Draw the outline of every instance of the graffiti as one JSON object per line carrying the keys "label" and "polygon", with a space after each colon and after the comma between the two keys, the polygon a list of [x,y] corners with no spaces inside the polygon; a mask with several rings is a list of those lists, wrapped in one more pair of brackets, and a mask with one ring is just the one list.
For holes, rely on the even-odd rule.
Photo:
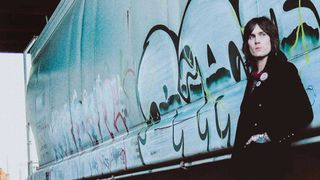
{"label": "graffiti", "polygon": [[[177,64],[168,67],[173,67],[177,69],[169,68],[178,75],[179,80],[175,79],[179,88],[170,88],[174,89],[173,93],[168,95],[168,88],[174,84],[164,84],[163,86],[159,86],[159,92],[160,88],[164,88],[165,100],[168,96],[175,97],[176,101],[172,101],[172,104],[182,99],[185,103],[176,103],[181,106],[184,104],[192,102],[201,97],[206,96],[209,94],[210,89],[214,89],[224,81],[228,81],[231,77],[230,70],[224,67],[220,67],[217,65],[217,60],[214,56],[212,49],[209,44],[206,44],[207,50],[207,65],[203,66],[200,62],[199,58],[193,55],[190,45],[185,45],[181,51],[181,53],[175,52],[169,54],[174,55],[179,54],[179,61],[175,60],[171,61],[171,63],[177,62]],[[176,45],[179,44],[181,36],[176,35],[166,27],[159,25],[151,29],[146,39],[139,69],[139,74],[144,74],[138,77],[138,90],[139,94],[143,94],[143,90],[139,88],[140,84],[139,82],[143,82],[145,70],[152,68],[153,64],[147,61],[151,61],[151,59],[145,59],[145,57],[149,57],[149,49],[153,49],[155,47],[151,47],[154,43],[155,39],[162,39],[158,36],[167,36],[165,42],[158,43],[165,47],[164,43],[173,43],[168,47],[163,48],[171,48],[176,51],[181,47]],[[236,44],[230,40],[229,50],[230,58],[229,56],[232,71],[235,81],[240,81],[240,65],[244,66],[244,62],[240,63],[242,60]],[[157,101],[151,101],[149,106],[150,112],[160,112],[158,113],[150,113],[158,116],[164,113],[158,110],[161,104],[169,102],[161,101],[157,103]],[[144,98],[139,95],[140,101],[140,105],[141,109],[145,109]],[[178,106],[174,106],[170,109],[166,107],[165,112],[173,111]],[[216,71],[209,74],[207,73],[208,69],[217,69]],[[146,114],[149,114],[141,110],[147,122],[148,120]],[[154,60],[158,57],[153,57],[152,61],[160,63],[160,58],[158,61]],[[167,50],[164,54],[168,54]],[[186,18],[183,19],[183,24]],[[154,46],[159,46],[157,43]],[[203,74],[201,78],[200,74]],[[176,78],[176,75],[172,77]]]}
{"label": "graffiti", "polygon": [[112,165],[111,167],[113,159],[111,157],[111,159],[102,154],[102,155],[101,159],[100,159],[103,165],[103,167],[104,167],[109,171],[111,171],[112,167]]}
{"label": "graffiti", "polygon": [[[239,50],[242,38],[241,27],[237,22],[243,24],[247,20],[242,18],[242,8],[239,8],[239,1],[231,1],[230,4],[221,1],[217,2],[189,1],[184,14],[178,35],[163,25],[155,25],[149,32],[146,38],[140,62],[139,75],[143,74],[143,77],[138,75],[138,95],[140,108],[145,118],[145,121],[150,125],[158,123],[165,114],[180,108],[199,99],[204,98],[204,104],[196,113],[199,138],[203,141],[207,140],[207,151],[209,151],[209,136],[210,128],[214,128],[221,139],[227,138],[227,146],[231,146],[231,117],[228,113],[227,119],[222,122],[227,122],[224,130],[220,129],[217,105],[224,96],[223,94],[215,99],[212,95],[220,89],[232,85],[232,82],[239,82],[247,76],[249,71],[244,61],[242,53]],[[228,10],[221,8],[229,6],[232,7],[237,17],[236,21],[229,21],[238,32],[232,31],[237,37],[229,39],[227,38],[223,39],[226,46],[218,47],[227,49],[227,53],[219,53],[214,42],[208,40],[209,34],[213,37],[223,36],[224,32],[214,29],[210,29],[202,25],[211,20],[211,14],[218,16],[221,10],[225,15]],[[154,67],[162,67],[172,74],[173,81],[168,82],[163,77],[167,77],[162,75],[161,82],[154,86],[152,93],[164,91],[164,97],[153,94],[153,99],[144,97],[145,91],[141,88],[151,89],[140,82],[145,83],[149,77],[148,72]],[[283,49],[287,52],[286,47],[294,48],[296,45],[297,34],[300,38],[305,35],[308,37],[313,37],[313,44],[317,44],[319,37],[318,29],[315,29],[305,23],[300,24],[298,27],[292,30],[288,38],[283,37],[281,45]],[[200,128],[200,111],[209,101],[213,103],[215,116],[206,118],[204,131],[202,132]],[[301,4],[301,1],[284,1],[283,6],[284,13],[295,8],[307,7],[318,17],[317,13],[312,2]],[[182,158],[184,150],[185,130],[181,130],[180,142],[175,143],[175,123],[173,118],[172,123],[172,132],[173,146],[175,151],[180,151],[182,148]],[[270,7],[267,12],[274,23],[279,28],[277,17],[279,13],[277,7]],[[214,56],[221,54],[229,59],[229,64],[221,64],[221,59]],[[210,8],[220,7],[216,13],[206,13],[206,10]],[[167,62],[161,60],[165,57],[170,62],[171,66],[161,66]],[[209,127],[208,122],[214,119],[216,123],[214,127]],[[171,109],[169,100],[167,102],[168,96],[175,97],[175,101],[171,101]],[[154,52],[153,49],[159,49],[160,47],[166,51],[158,52]],[[192,19],[202,19],[202,22],[196,22]],[[161,68],[155,68],[159,71],[163,71]],[[165,103],[167,108],[162,108]],[[248,2],[249,5],[254,2]]]}
{"label": "graffiti", "polygon": [[200,137],[200,138],[203,142],[206,138],[207,140],[207,150],[209,153],[209,145],[210,141],[209,136],[209,131],[208,118],[206,118],[205,129],[205,131],[203,132],[201,132],[200,125],[200,110],[201,110],[200,108],[197,112],[197,121],[198,133]]}
{"label": "graffiti", "polygon": [[[258,16],[268,16],[275,23],[278,29],[281,49],[285,54],[297,67],[315,112],[315,119],[310,128],[319,128],[319,85],[318,71],[320,63],[318,54],[320,21],[319,14],[320,3],[316,1],[288,0],[217,0],[213,1],[201,0],[171,1],[164,5],[161,0],[128,3],[100,1],[77,1],[58,27],[65,31],[56,30],[35,61],[34,68],[30,81],[28,92],[28,115],[31,120],[37,144],[40,166],[56,161],[58,165],[45,167],[39,171],[40,179],[50,168],[51,177],[63,177],[67,179],[78,179],[82,177],[112,173],[117,171],[184,158],[198,154],[221,150],[233,145],[241,101],[249,72],[242,50],[244,25],[252,18]],[[145,12],[135,11],[140,5],[148,7]],[[64,59],[66,64],[55,64],[57,59]],[[74,171],[64,172],[65,167],[73,167]],[[58,32],[67,32],[68,38]],[[144,18],[147,12],[151,18]]]}
{"label": "graffiti", "polygon": [[311,43],[316,45],[319,40],[319,29],[317,28],[313,28],[306,23],[307,22],[302,22],[302,18],[301,9],[303,7],[308,8],[312,11],[316,18],[319,26],[320,28],[320,22],[319,15],[316,10],[315,7],[311,1],[292,0],[288,0],[284,3],[283,7],[284,11],[288,12],[292,10],[297,8],[299,13],[299,24],[286,39],[284,37],[281,43],[283,49],[289,48],[291,51],[297,44],[298,40],[301,40],[305,51],[308,51],[308,46],[305,39],[309,38],[311,39]]}
{"label": "graffiti", "polygon": [[181,156],[184,157],[184,132],[185,131],[181,130],[181,134],[180,139],[178,144],[175,143],[175,120],[178,114],[178,112],[176,112],[176,114],[173,119],[172,122],[172,135],[173,133],[172,137],[173,147],[176,152],[180,151],[181,148]]}
{"label": "graffiti", "polygon": [[125,128],[126,132],[129,132],[129,130],[126,124],[126,118],[121,114],[123,113],[119,112],[118,113],[115,118],[114,122],[114,126],[117,131],[118,133],[119,131],[118,126],[117,123],[118,125],[118,120],[121,119]]}
{"label": "graffiti", "polygon": [[[196,95],[201,96],[203,92],[202,91],[202,84],[200,74],[200,70],[199,65],[196,59],[193,58],[192,51],[191,51],[189,46],[185,46],[181,53],[180,57],[179,66],[179,74],[178,89],[179,93],[184,101],[187,103],[194,101],[194,99],[191,99],[190,95]],[[195,83],[189,83],[189,79],[194,82]]]}
{"label": "graffiti", "polygon": [[223,139],[228,135],[228,139],[227,144],[228,147],[231,146],[230,138],[231,136],[231,129],[230,124],[231,126],[230,118],[230,114],[228,114],[228,117],[227,124],[224,130],[221,130],[219,123],[218,110],[218,105],[219,101],[221,101],[223,97],[223,95],[218,97],[214,106],[215,112],[216,126],[219,137]]}
{"label": "graffiti", "polygon": [[[138,133],[137,138],[137,143],[138,147],[137,150],[139,154],[138,157],[141,161],[142,164],[145,165],[147,164],[144,162],[143,155],[141,150],[141,146],[142,145],[146,145],[147,141],[147,137],[146,133],[151,126],[149,126],[145,129],[143,129]],[[144,138],[141,137],[140,134],[143,130],[144,132]],[[142,144],[140,146],[140,142]]]}
{"label": "graffiti", "polygon": [[[112,107],[108,106],[108,100],[106,99],[106,95],[110,94],[110,97],[116,98],[120,96],[114,88],[119,86],[115,81],[107,81],[103,84],[101,81],[99,74],[95,86],[93,89],[93,93],[88,94],[86,90],[83,91],[83,94],[79,99],[77,91],[73,91],[72,99],[70,105],[65,104],[62,110],[52,111],[51,118],[52,123],[50,127],[52,136],[56,137],[53,140],[63,139],[65,141],[55,142],[52,143],[57,145],[54,147],[55,157],[56,160],[61,159],[64,157],[80,151],[88,147],[96,145],[110,138],[114,139],[115,133],[120,133],[119,121],[123,123],[124,130],[128,133],[129,129],[127,126],[126,118],[127,114],[126,109],[121,107],[119,99],[115,99],[114,103]],[[107,112],[111,112],[113,116],[108,115]],[[105,134],[109,134],[110,136],[105,138]],[[60,127],[61,125],[69,127],[67,128]],[[112,120],[112,124],[108,121]],[[65,122],[62,125],[61,122]],[[56,138],[60,136],[60,138]]]}
{"label": "graffiti", "polygon": [[320,28],[320,20],[319,15],[315,6],[312,1],[295,0],[286,0],[284,4],[283,3],[283,8],[285,12],[292,10],[296,8],[300,8],[303,7],[308,8],[312,11],[314,15],[317,20],[319,26]]}
{"label": "graffiti", "polygon": [[[243,70],[246,76],[248,73],[238,48],[241,44],[241,34],[239,29],[235,34],[239,35],[235,41],[229,40],[225,41],[227,51],[223,51],[229,58],[229,64],[225,64],[226,61],[222,61],[222,57],[218,52],[216,43],[206,40],[196,43],[183,45],[185,39],[201,33],[197,32],[192,33],[192,30],[184,31],[184,26],[193,27],[191,23],[195,23],[201,27],[203,27],[192,20],[198,18],[198,10],[205,6],[211,6],[215,3],[205,3],[197,1],[190,1],[185,12],[180,28],[180,34],[177,35],[166,27],[162,25],[157,25],[150,30],[146,38],[139,68],[138,83],[138,93],[140,107],[147,123],[152,124],[151,122],[159,122],[162,116],[171,111],[175,111],[179,108],[203,98],[205,100],[204,104],[196,113],[197,126],[200,139],[207,142],[207,151],[209,151],[210,135],[209,136],[210,128],[208,123],[213,117],[206,117],[204,133],[200,128],[201,124],[200,120],[201,110],[210,100],[210,103],[214,101],[211,94],[245,78],[240,75]],[[153,92],[164,92],[165,96],[158,96],[162,94],[152,94],[154,99],[146,98],[146,93],[143,87],[150,93],[149,83],[145,86],[145,82],[151,82],[148,80],[150,69],[157,67],[163,67],[166,72],[169,72],[174,76],[170,77],[171,81],[161,78],[158,84],[152,83]],[[172,121],[172,135],[173,149],[176,151],[182,151],[182,157],[184,157],[185,138],[185,130],[181,130],[180,140],[176,144],[175,139],[175,117]],[[230,131],[230,116],[227,125],[220,138],[224,139]],[[197,46],[205,48],[206,56],[201,53],[199,54]],[[166,101],[168,96],[176,98],[171,105]],[[203,28],[213,33],[212,36],[216,37],[215,29]],[[219,135],[221,130],[217,121],[215,128]],[[167,49],[162,52],[156,52],[152,49],[161,49]],[[162,63],[172,64],[169,66],[162,66]],[[168,104],[165,109],[159,105]],[[230,147],[230,136],[227,143]],[[233,24],[240,29],[234,22],[229,22]],[[165,71],[157,68],[158,72]],[[219,58],[215,57],[215,54],[219,54]],[[211,14],[213,18],[217,14]],[[161,77],[158,73],[155,76]],[[229,6],[226,2],[224,5]],[[169,62],[164,61],[166,58]],[[162,77],[168,77],[164,75]]]}
{"label": "graffiti", "polygon": [[120,152],[120,158],[122,162],[122,164],[126,165],[124,166],[125,168],[124,167],[125,171],[128,167],[127,166],[127,157],[126,152],[124,148],[122,148]]}
{"label": "graffiti", "polygon": [[236,82],[239,82],[241,79],[241,67],[243,67],[245,69],[246,77],[250,76],[248,75],[249,71],[243,60],[238,48],[237,47],[234,42],[230,41],[228,48],[229,54],[229,60],[232,74]]}
{"label": "graffiti", "polygon": [[[167,100],[167,102],[161,102],[159,105],[161,111],[164,112],[168,111],[170,106],[172,105],[179,106],[177,105],[181,104],[181,100],[179,95],[173,95],[168,98],[167,91],[167,87],[165,86],[162,88],[164,89],[165,97]],[[151,110],[156,110],[156,112],[154,111],[152,111],[156,113],[157,114],[151,113],[151,118],[156,122],[160,120],[160,112],[158,110],[157,106],[155,102],[153,102],[151,106],[150,113],[151,112],[152,112]]]}
{"label": "graffiti", "polygon": [[[176,35],[174,33],[164,26],[160,25],[161,26],[156,26],[151,29],[143,45],[144,49],[139,66],[138,77],[137,92],[138,102],[140,105],[140,109],[144,118],[147,123],[154,121],[156,122],[160,120],[161,116],[160,115],[182,105],[180,98],[177,91],[177,87],[172,86],[178,83],[178,74],[175,72],[178,68],[177,61],[176,46],[172,39],[176,39]],[[154,71],[156,67],[165,67],[167,68],[156,72],[158,79],[151,79],[150,72]],[[161,39],[171,44],[162,44],[157,43],[158,39]],[[144,57],[150,57],[146,61]],[[153,97],[152,101],[147,97]],[[160,50],[155,51],[153,47]]]}

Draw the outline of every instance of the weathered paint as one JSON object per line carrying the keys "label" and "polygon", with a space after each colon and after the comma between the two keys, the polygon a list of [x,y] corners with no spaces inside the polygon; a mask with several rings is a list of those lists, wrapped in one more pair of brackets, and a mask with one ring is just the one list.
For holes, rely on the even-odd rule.
{"label": "weathered paint", "polygon": [[[69,10],[49,22],[48,27],[52,24],[58,24],[53,31],[47,27],[32,51],[33,63],[32,72],[28,86],[27,103],[27,111],[35,136],[40,168],[30,179],[72,179],[99,175],[190,156],[223,149],[233,145],[240,104],[246,82],[247,72],[241,50],[243,26],[252,18],[258,16],[268,16],[277,24],[281,41],[281,47],[287,56],[298,68],[314,111],[314,117],[310,129],[320,128],[320,103],[319,98],[320,80],[318,76],[320,69],[319,36],[320,20],[319,15],[320,1],[282,0],[212,0],[167,1],[161,0],[77,0],[72,2]],[[57,12],[65,6],[59,6]]]}

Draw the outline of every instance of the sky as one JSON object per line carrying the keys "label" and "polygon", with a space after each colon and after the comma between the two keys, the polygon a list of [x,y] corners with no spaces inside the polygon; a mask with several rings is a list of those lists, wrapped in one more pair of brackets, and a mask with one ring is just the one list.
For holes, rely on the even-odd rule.
{"label": "sky", "polygon": [[[26,126],[25,100],[24,85],[24,77],[23,54],[5,53],[0,53],[0,81],[1,85],[0,92],[0,159],[0,167],[9,173],[9,179],[14,180],[27,179],[27,149]],[[34,145],[33,135],[30,142],[32,143],[31,150],[31,161],[38,162]],[[28,73],[30,68],[30,55],[27,59],[28,65]]]}

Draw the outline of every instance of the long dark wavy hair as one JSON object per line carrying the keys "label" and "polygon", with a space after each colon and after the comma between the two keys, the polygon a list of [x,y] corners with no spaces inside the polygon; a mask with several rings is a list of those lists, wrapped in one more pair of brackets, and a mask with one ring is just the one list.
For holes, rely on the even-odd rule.
{"label": "long dark wavy hair", "polygon": [[277,53],[279,50],[279,42],[278,31],[276,25],[268,18],[264,16],[262,17],[257,17],[250,20],[246,25],[244,29],[244,35],[243,46],[242,50],[245,56],[247,65],[248,65],[252,64],[253,58],[249,50],[248,40],[250,35],[254,29],[257,24],[265,33],[269,35],[271,44],[271,50],[270,54],[277,54]]}

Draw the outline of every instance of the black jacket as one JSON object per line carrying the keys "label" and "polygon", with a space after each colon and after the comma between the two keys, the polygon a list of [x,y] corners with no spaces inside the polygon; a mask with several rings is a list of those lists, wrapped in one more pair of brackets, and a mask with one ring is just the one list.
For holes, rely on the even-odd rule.
{"label": "black jacket", "polygon": [[[233,150],[232,158],[235,168],[241,170],[241,166],[245,166],[242,161],[250,162],[246,160],[251,156],[247,151],[245,143],[249,140],[251,136],[260,133],[267,132],[268,136],[270,137],[272,146],[268,146],[267,148],[258,148],[261,155],[271,159],[270,157],[279,157],[284,156],[285,150],[290,144],[292,138],[295,136],[296,132],[306,127],[313,120],[313,114],[311,105],[300,79],[297,69],[292,63],[288,62],[285,56],[281,53],[278,55],[270,55],[264,70],[269,76],[266,80],[261,82],[260,86],[256,87],[252,93],[250,91],[253,79],[249,77],[243,100],[241,105],[235,142]],[[277,154],[268,154],[271,152],[276,153]],[[246,156],[243,158],[240,156]]]}

